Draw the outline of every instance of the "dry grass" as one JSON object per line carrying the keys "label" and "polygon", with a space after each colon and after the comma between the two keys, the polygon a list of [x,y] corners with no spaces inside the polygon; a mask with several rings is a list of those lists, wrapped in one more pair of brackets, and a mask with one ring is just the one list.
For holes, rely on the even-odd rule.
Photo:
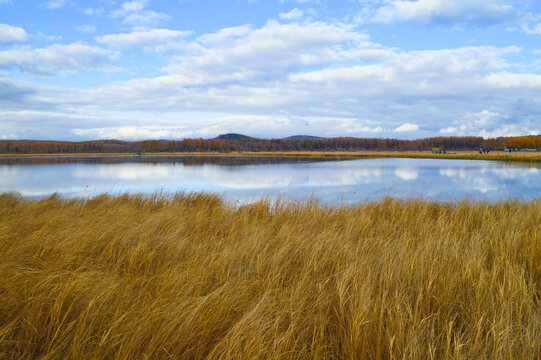
{"label": "dry grass", "polygon": [[132,157],[141,156],[145,157],[152,156],[187,156],[191,157],[196,156],[213,156],[236,157],[240,156],[271,157],[308,157],[331,158],[422,158],[448,159],[483,160],[537,163],[541,163],[541,152],[518,152],[508,155],[500,151],[493,151],[488,154],[480,154],[476,151],[453,151],[446,154],[437,154],[430,151],[372,151],[344,152],[338,151],[334,152],[300,151],[278,151],[274,152],[238,152],[222,153],[212,152],[178,153],[144,153],[140,155],[125,153],[77,153],[55,154],[0,154],[0,158],[33,157],[102,157],[115,156]]}
{"label": "dry grass", "polygon": [[102,196],[88,200],[62,200],[55,196],[37,202],[8,195],[0,195],[0,359],[179,359],[226,358],[416,359],[541,359],[541,201],[485,203],[382,200],[353,207],[329,208],[313,203],[298,204],[261,202],[236,209],[212,195],[188,194],[169,199],[158,196]]}
{"label": "dry grass", "polygon": [[536,163],[541,161],[541,152],[516,152],[510,155],[497,151],[493,151],[488,154],[480,154],[476,151],[453,151],[446,154],[439,154],[428,151],[361,151],[359,152],[240,152],[239,155],[254,156],[269,156],[288,157],[292,156],[299,157],[319,157],[342,158],[416,158],[426,159],[428,158],[441,159],[485,160],[497,161],[520,162]]}

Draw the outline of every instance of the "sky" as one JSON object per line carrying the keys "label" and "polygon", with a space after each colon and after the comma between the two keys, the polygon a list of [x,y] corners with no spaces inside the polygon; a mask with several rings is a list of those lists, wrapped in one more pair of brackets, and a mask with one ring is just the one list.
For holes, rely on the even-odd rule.
{"label": "sky", "polygon": [[437,136],[478,136],[489,137],[541,134],[541,1],[471,0],[185,0],[82,1],[72,0],[0,0],[0,139],[76,140],[103,139],[141,140],[154,139],[211,138],[224,133],[234,132],[262,138],[277,138],[302,134],[326,137],[347,136],[410,139]]}

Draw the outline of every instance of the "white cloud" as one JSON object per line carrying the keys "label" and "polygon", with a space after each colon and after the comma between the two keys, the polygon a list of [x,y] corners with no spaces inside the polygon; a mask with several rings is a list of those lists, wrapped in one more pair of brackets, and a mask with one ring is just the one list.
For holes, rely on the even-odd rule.
{"label": "white cloud", "polygon": [[124,24],[133,26],[137,28],[153,26],[157,25],[165,21],[171,19],[169,15],[146,9],[145,8],[148,2],[147,0],[135,0],[133,1],[123,2],[120,8],[112,12],[111,15],[114,18],[122,18]]}
{"label": "white cloud", "polygon": [[456,121],[454,125],[440,130],[441,134],[469,135],[473,134],[477,136],[491,137],[536,134],[539,129],[538,122],[535,115],[531,116],[523,115],[523,119],[513,119],[508,115],[500,112],[483,109],[477,112],[467,112]]}
{"label": "white cloud", "polygon": [[40,31],[38,31],[37,36],[40,39],[42,39],[46,41],[53,41],[57,42],[62,40],[64,38],[60,35],[48,35]]}
{"label": "white cloud", "polygon": [[497,127],[489,129],[483,129],[479,131],[479,135],[485,137],[513,136],[536,135],[541,134],[541,128],[538,123],[531,126],[526,126],[522,124],[503,124]]}
{"label": "white cloud", "polygon": [[446,127],[448,128],[440,129],[440,133],[443,134],[454,134],[458,132],[458,128],[456,127]]}
{"label": "white cloud", "polygon": [[21,47],[0,51],[0,68],[17,68],[24,72],[42,75],[50,75],[58,73],[66,75],[75,73],[83,69],[91,69],[103,71],[110,71],[114,69],[110,64],[114,59],[114,54],[101,48],[87,45],[80,43],[74,43],[69,45],[62,45],[56,44],[45,48],[35,49],[28,47]]}
{"label": "white cloud", "polygon": [[312,67],[335,61],[341,61],[340,57],[346,56],[347,52],[341,46],[332,47],[348,40],[352,46],[360,45],[368,39],[367,35],[357,33],[348,26],[341,24],[331,24],[316,22],[305,24],[282,24],[272,21],[257,30],[247,26],[223,29],[219,32],[202,36],[186,47],[186,53],[172,59],[166,71],[183,76],[187,83],[198,84],[208,81],[212,83],[232,81],[240,81],[261,84],[271,81],[281,80],[301,69],[306,71]]}
{"label": "white cloud", "polygon": [[182,127],[174,126],[121,126],[119,127],[110,127],[86,129],[74,129],[73,133],[84,138],[95,139],[118,139],[133,140],[156,139],[175,139],[187,137],[193,134]]}
{"label": "white cloud", "polygon": [[170,19],[170,16],[163,13],[153,12],[155,11],[145,10],[147,11],[135,12],[131,13],[126,16],[123,21],[124,24],[135,26],[153,26],[161,23],[165,21]]}
{"label": "white cloud", "polygon": [[419,126],[415,124],[406,123],[394,129],[395,132],[414,132],[419,130]]}
{"label": "white cloud", "polygon": [[127,12],[135,12],[143,10],[146,5],[149,2],[145,0],[134,0],[136,1],[131,1],[122,3],[121,6],[122,9]]}
{"label": "white cloud", "polygon": [[51,0],[46,3],[46,7],[49,9],[56,9],[64,7],[67,3],[67,0]]}
{"label": "white cloud", "polygon": [[[240,115],[238,116],[217,117],[198,121],[186,120],[180,125],[172,125],[167,122],[157,120],[153,121],[158,125],[130,125],[113,127],[78,129],[73,130],[75,134],[89,138],[98,138],[102,139],[113,138],[131,139],[170,138],[199,137],[208,138],[214,137],[222,133],[233,132],[240,132],[253,135],[264,136],[265,133],[270,134],[277,134],[280,130],[295,129],[302,127],[302,121],[282,117],[264,116],[259,115],[251,116],[246,116]],[[262,133],[262,126],[266,129]]]}
{"label": "white cloud", "polygon": [[130,33],[114,34],[107,35],[94,38],[97,42],[105,44],[113,48],[123,50],[135,47],[140,47],[149,52],[162,52],[170,50],[182,48],[183,43],[181,39],[190,34],[190,32],[164,29],[153,29],[148,31],[138,31]]}
{"label": "white cloud", "polygon": [[505,21],[513,18],[517,16],[517,12],[510,1],[506,0],[419,0],[413,1],[395,0],[379,8],[375,15],[374,20],[380,22],[407,21],[414,21],[423,23],[440,22],[477,23],[491,23]]}
{"label": "white cloud", "polygon": [[[340,136],[344,134],[341,130],[356,125],[361,129],[353,133],[367,135],[380,132],[381,129],[374,129],[361,125],[365,122],[353,119],[324,118],[310,121],[296,117],[257,115],[234,115],[236,116],[214,117],[198,121],[186,120],[173,126],[170,121],[166,122],[158,120],[152,120],[158,125],[130,125],[96,128],[74,129],[75,134],[88,139],[96,138],[105,139],[115,138],[135,140],[145,139],[198,137],[211,138],[223,133],[234,132],[265,138],[279,138],[288,135],[314,133],[324,133],[328,136]],[[133,123],[138,120],[129,119]]]}
{"label": "white cloud", "polygon": [[83,10],[83,13],[86,15],[98,15],[103,13],[104,11],[104,9],[102,8],[87,8]]}
{"label": "white cloud", "polygon": [[[166,70],[170,73],[154,78],[143,78],[109,85],[76,96],[105,109],[169,112],[182,111],[206,111],[260,115],[284,114],[289,117],[307,116],[313,119],[342,118],[317,134],[335,131],[340,134],[393,136],[397,132],[433,135],[449,125],[468,135],[476,135],[481,130],[473,127],[463,129],[454,124],[449,124],[451,119],[464,116],[461,121],[473,123],[476,119],[465,120],[467,115],[482,112],[471,108],[482,106],[494,113],[506,114],[503,122],[517,121],[529,129],[541,112],[541,102],[534,96],[541,87],[541,76],[509,73],[506,56],[519,52],[520,48],[471,47],[443,50],[417,51],[403,51],[368,42],[368,37],[342,24],[315,23],[295,24],[282,24],[271,22],[260,28],[246,26],[224,29],[219,32],[205,35],[183,45],[182,55],[174,57]],[[400,126],[395,125],[396,118],[401,118],[404,124]],[[514,105],[521,98],[521,108]],[[314,126],[305,131],[313,134]]]}
{"label": "white cloud", "polygon": [[[520,72],[518,66],[508,62],[521,57],[521,49],[513,46],[504,48],[475,46],[441,50],[406,51],[373,43],[366,34],[347,24],[322,22],[282,23],[271,21],[260,28],[246,25],[223,29],[194,38],[184,36],[174,30],[158,29],[103,36],[95,39],[115,49],[138,46],[147,51],[175,48],[175,52],[161,76],[119,81],[89,89],[74,89],[59,87],[46,87],[25,83],[0,81],[0,108],[25,111],[32,105],[47,115],[47,126],[71,132],[76,129],[80,138],[105,137],[171,137],[193,136],[211,137],[224,132],[244,132],[255,136],[274,137],[297,134],[332,136],[422,137],[443,134],[472,135],[507,135],[538,130],[541,116],[541,75]],[[6,66],[33,69],[45,66],[56,71],[80,69],[81,64],[67,66],[61,50],[39,57],[31,48],[17,47],[10,50],[28,53],[33,60],[28,63],[13,60]],[[21,121],[19,130],[14,126],[5,130],[4,134],[24,134],[32,128]],[[193,114],[238,114],[203,120],[194,120]],[[61,114],[70,115],[78,111],[85,116],[84,120],[70,123]],[[101,49],[102,66],[110,65],[114,53]],[[16,123],[17,117],[11,114],[0,121]],[[99,69],[95,61],[82,67]],[[11,58],[0,52],[0,62]],[[33,127],[40,119],[37,115]]]}
{"label": "white cloud", "polygon": [[501,120],[507,119],[508,117],[498,112],[492,112],[487,110],[483,110],[479,112],[472,115],[473,121],[477,128],[488,128],[499,124]]}
{"label": "white cloud", "polygon": [[12,111],[0,110],[0,137],[3,134],[9,134],[11,139],[57,139],[61,140],[64,139],[68,140],[73,138],[72,128],[90,122],[96,124],[105,125],[101,120],[90,115],[81,114],[75,111],[68,113],[56,111],[52,109],[46,110],[36,110],[24,109],[26,110]]}
{"label": "white cloud", "polygon": [[531,28],[525,25],[522,28],[525,33],[529,35],[541,35],[541,23],[539,24],[537,24]]}
{"label": "white cloud", "polygon": [[5,24],[0,24],[0,44],[6,44],[18,42],[24,42],[28,40],[28,36],[26,32],[23,28],[9,25]]}
{"label": "white cloud", "polygon": [[198,38],[199,42],[207,45],[218,44],[228,41],[240,39],[249,35],[254,29],[249,25],[242,25],[240,26],[232,27],[220,29],[220,30],[214,33],[206,34],[203,35]]}
{"label": "white cloud", "polygon": [[82,25],[74,27],[75,30],[85,33],[92,33],[96,31],[96,27],[94,25],[90,25],[87,24],[83,25]]}
{"label": "white cloud", "polygon": [[[65,90],[49,86],[41,85],[26,81],[16,80],[10,79],[2,76],[2,72],[0,72],[0,109],[5,110],[11,110],[26,111],[30,110],[49,111],[57,108],[56,102],[65,94]],[[3,120],[7,122],[12,121],[14,126],[17,127],[17,122],[13,120],[17,116],[13,116],[11,121],[9,116]]]}
{"label": "white cloud", "polygon": [[290,20],[297,19],[303,16],[304,12],[301,10],[297,8],[295,8],[290,11],[286,13],[282,13],[278,16],[282,19],[286,20]]}

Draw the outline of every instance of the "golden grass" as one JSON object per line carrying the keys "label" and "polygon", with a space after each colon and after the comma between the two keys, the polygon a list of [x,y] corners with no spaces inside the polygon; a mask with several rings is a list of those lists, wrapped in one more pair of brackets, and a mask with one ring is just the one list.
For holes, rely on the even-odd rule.
{"label": "golden grass", "polygon": [[0,359],[260,359],[537,359],[541,358],[541,200],[488,203],[384,200],[352,207],[324,207],[312,202],[302,204],[261,202],[236,208],[211,195],[187,194],[170,199],[157,196],[101,196],[88,200],[63,200],[55,196],[39,201],[29,200],[6,194],[0,196]]}
{"label": "golden grass", "polygon": [[499,151],[493,151],[488,154],[480,154],[476,151],[453,151],[446,154],[437,154],[430,151],[364,151],[352,152],[338,151],[328,152],[306,151],[271,151],[267,152],[232,152],[226,153],[212,152],[180,153],[176,152],[166,153],[144,153],[140,155],[129,153],[76,153],[54,154],[0,154],[0,158],[27,157],[79,157],[122,156],[126,157],[147,156],[220,156],[228,157],[249,156],[282,157],[306,157],[339,158],[424,158],[447,159],[482,160],[518,162],[541,162],[541,152],[516,152],[510,155],[504,153]]}
{"label": "golden grass", "polygon": [[437,154],[430,151],[362,151],[358,152],[280,152],[238,153],[240,154],[266,156],[286,156],[327,157],[356,158],[417,158],[452,159],[475,160],[509,161],[528,162],[541,162],[541,152],[518,152],[508,155],[502,152],[494,151],[487,154],[480,154],[476,151],[453,151],[446,154]]}

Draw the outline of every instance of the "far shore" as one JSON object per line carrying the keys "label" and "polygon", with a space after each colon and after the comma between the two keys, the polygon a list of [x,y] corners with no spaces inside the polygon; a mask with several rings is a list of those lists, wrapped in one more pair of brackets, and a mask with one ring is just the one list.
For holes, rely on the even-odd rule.
{"label": "far shore", "polygon": [[135,153],[60,153],[38,154],[0,154],[0,158],[37,157],[103,157],[118,156],[135,157],[142,156],[146,157],[151,156],[180,156],[184,157],[191,156],[212,156],[235,157],[243,156],[266,157],[308,157],[341,158],[418,158],[480,160],[524,162],[534,163],[541,162],[541,152],[514,152],[509,155],[501,151],[492,151],[487,154],[480,154],[476,151],[451,151],[446,154],[439,154],[429,151],[372,151],[338,152],[327,152],[290,151],[286,152],[230,152],[226,153],[214,152],[181,152]]}

